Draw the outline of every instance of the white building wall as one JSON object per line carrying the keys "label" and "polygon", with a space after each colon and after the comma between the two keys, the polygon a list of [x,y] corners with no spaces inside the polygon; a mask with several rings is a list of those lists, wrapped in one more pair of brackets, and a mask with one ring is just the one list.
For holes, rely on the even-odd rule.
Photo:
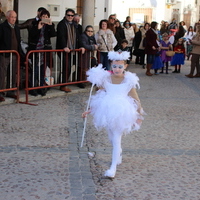
{"label": "white building wall", "polygon": [[53,15],[52,12],[50,12],[52,20],[55,21],[59,21],[64,17],[66,8],[71,8],[76,10],[76,1],[62,0],[24,0],[19,0],[19,14],[18,19],[20,20],[24,20],[35,17],[37,13],[37,9],[40,7],[44,7],[48,9],[49,11],[49,5],[55,5],[56,8],[58,5],[58,12],[55,12],[56,15]]}
{"label": "white building wall", "polygon": [[[129,15],[129,9],[132,8],[152,8],[153,10],[153,21],[157,21],[159,23],[163,18],[164,20],[165,12],[165,0],[140,0],[134,1],[132,0],[116,1],[113,0],[112,9],[111,8],[111,13],[115,13],[117,14],[117,18],[122,22],[125,21],[127,15],[128,17]],[[132,16],[129,17],[133,18]],[[132,22],[134,22],[133,19]]]}
{"label": "white building wall", "polygon": [[105,4],[105,0],[96,0],[95,3],[95,10],[94,25],[96,29],[98,29],[99,23],[101,19],[107,19],[107,17],[105,15],[104,9],[106,5]]}
{"label": "white building wall", "polygon": [[119,21],[124,22],[127,16],[129,16],[129,7],[130,9],[129,5],[130,5],[129,3],[131,2],[127,1],[120,1],[116,2],[117,1],[113,2],[112,6],[111,11],[112,14],[116,13],[117,15],[117,19],[119,19]]}

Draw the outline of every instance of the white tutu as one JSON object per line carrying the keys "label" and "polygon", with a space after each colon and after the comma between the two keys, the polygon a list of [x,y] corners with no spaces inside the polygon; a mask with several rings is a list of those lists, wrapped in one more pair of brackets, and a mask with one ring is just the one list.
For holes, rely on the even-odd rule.
{"label": "white tutu", "polygon": [[[117,131],[125,134],[129,133],[134,130],[139,130],[140,126],[137,122],[136,124],[137,119],[143,119],[141,115],[138,112],[138,106],[137,101],[128,95],[129,91],[133,88],[139,87],[139,82],[138,84],[139,78],[135,74],[128,72],[125,73],[125,77],[121,84],[112,84],[110,75],[107,71],[103,72],[103,70],[101,76],[101,80],[98,80],[98,74],[92,73],[86,73],[91,76],[87,79],[90,80],[94,80],[101,86],[106,90],[99,90],[96,94],[92,96],[90,105],[91,113],[93,117],[93,121],[95,126],[97,130],[101,130],[103,128],[113,130],[119,130]],[[90,77],[95,75],[95,80]],[[102,78],[104,73],[105,74],[103,80]],[[99,69],[96,70],[99,72]],[[94,73],[94,68],[93,71]]]}

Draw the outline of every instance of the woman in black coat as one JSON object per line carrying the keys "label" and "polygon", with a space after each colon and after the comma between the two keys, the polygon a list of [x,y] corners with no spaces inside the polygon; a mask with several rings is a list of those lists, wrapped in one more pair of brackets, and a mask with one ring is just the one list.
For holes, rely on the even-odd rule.
{"label": "woman in black coat", "polygon": [[[81,43],[80,46],[86,49],[85,54],[84,52],[83,57],[82,68],[78,71],[80,71],[79,78],[79,80],[86,80],[86,71],[91,67],[95,66],[97,63],[97,61],[95,55],[94,55],[96,50],[98,49],[94,35],[94,31],[93,26],[89,25],[85,28],[85,30],[81,36],[81,40],[80,38]],[[83,84],[78,84],[79,87],[83,88],[86,86]]]}
{"label": "woman in black coat", "polygon": [[178,30],[175,35],[175,37],[174,35],[175,39],[174,44],[176,44],[180,38],[184,37],[185,33],[185,29],[184,28],[182,25],[179,25]]}
{"label": "woman in black coat", "polygon": [[116,41],[117,39],[117,44],[114,49],[116,51],[120,49],[122,40],[124,40],[125,39],[124,28],[122,28],[120,21],[116,20],[118,21],[115,21],[115,26],[116,24],[115,31],[116,29],[115,35]]}
{"label": "woman in black coat", "polygon": [[145,67],[145,62],[144,64],[145,54],[145,41],[146,33],[149,29],[150,28],[150,24],[149,23],[145,23],[145,25],[140,27],[139,31],[137,33],[136,31],[134,42],[134,48],[133,55],[137,56],[136,57],[135,64],[139,64],[143,66],[144,69]]}

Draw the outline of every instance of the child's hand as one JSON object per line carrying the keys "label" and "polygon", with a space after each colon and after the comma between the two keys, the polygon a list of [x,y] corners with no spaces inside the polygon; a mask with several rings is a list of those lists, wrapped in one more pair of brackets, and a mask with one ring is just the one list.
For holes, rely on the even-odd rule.
{"label": "child's hand", "polygon": [[139,126],[140,125],[142,124],[142,119],[137,119],[136,122]]}
{"label": "child's hand", "polygon": [[82,113],[82,118],[84,118],[92,111],[87,111],[86,113],[86,111]]}

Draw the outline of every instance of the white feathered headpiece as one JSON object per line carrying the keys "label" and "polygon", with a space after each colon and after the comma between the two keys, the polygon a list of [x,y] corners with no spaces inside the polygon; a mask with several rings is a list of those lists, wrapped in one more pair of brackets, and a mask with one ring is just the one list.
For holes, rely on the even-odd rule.
{"label": "white feathered headpiece", "polygon": [[113,61],[120,60],[129,60],[130,56],[130,53],[127,51],[116,52],[114,51],[110,51],[108,54],[108,59],[111,60],[115,60]]}

